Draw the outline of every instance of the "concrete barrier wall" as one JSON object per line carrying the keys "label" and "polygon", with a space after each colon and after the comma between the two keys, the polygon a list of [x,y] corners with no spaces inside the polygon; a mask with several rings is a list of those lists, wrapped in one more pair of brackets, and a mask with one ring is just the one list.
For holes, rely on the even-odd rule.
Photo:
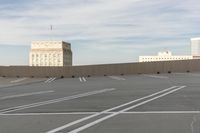
{"label": "concrete barrier wall", "polygon": [[179,72],[188,72],[186,71],[194,72],[199,71],[200,73],[200,60],[184,60],[180,61],[175,61],[155,62],[134,63],[114,64],[96,65],[78,66],[58,67],[39,67],[19,66],[11,66],[7,67],[3,66],[0,66],[0,76],[11,77],[61,77],[61,76],[65,77],[69,77],[90,76],[94,76],[115,75],[119,75],[126,74],[124,75],[131,74],[151,74],[158,73]]}

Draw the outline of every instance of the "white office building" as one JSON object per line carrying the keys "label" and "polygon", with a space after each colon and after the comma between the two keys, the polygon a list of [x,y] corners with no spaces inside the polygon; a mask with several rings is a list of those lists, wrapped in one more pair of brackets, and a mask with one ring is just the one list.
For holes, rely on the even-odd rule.
{"label": "white office building", "polygon": [[191,55],[192,55],[194,59],[200,59],[200,38],[191,38]]}
{"label": "white office building", "polygon": [[187,55],[175,55],[177,56],[171,55],[173,54],[169,51],[165,51],[163,52],[159,52],[158,55],[154,56],[139,56],[139,62],[148,62],[161,61],[165,61],[180,60],[186,60],[193,59],[193,56]]}
{"label": "white office building", "polygon": [[31,49],[29,57],[29,65],[32,66],[71,66],[72,64],[72,57],[71,44],[66,42],[60,41],[33,41],[31,45]]}

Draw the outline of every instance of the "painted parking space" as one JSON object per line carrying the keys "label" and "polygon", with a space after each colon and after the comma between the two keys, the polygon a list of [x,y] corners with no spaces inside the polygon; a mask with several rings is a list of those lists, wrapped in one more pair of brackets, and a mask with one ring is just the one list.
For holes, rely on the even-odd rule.
{"label": "painted parking space", "polygon": [[[172,132],[176,133],[183,132],[199,132],[200,111],[198,102],[200,93],[198,89],[200,84],[194,75],[189,75],[185,74],[165,74],[157,76],[131,75],[123,75],[124,80],[117,82],[119,80],[106,77],[87,77],[85,82],[80,82],[80,78],[68,79],[60,79],[50,83],[46,83],[42,82],[37,84],[33,84],[12,88],[12,95],[7,95],[4,92],[1,96],[5,98],[4,100],[0,100],[1,113],[0,114],[0,132],[18,133],[29,132],[39,133],[41,132],[52,133],[69,132],[73,133],[82,132],[92,133],[95,132],[99,133],[104,132],[114,133],[129,132],[146,132],[150,133],[161,132],[165,133]],[[19,129],[19,127],[25,124],[25,127]],[[10,122],[10,129],[6,125]],[[160,77],[168,77],[168,79],[160,78]],[[3,89],[2,92],[10,90]],[[21,93],[16,93],[18,89]],[[8,107],[8,104],[13,106]],[[15,90],[16,94],[13,93]]]}

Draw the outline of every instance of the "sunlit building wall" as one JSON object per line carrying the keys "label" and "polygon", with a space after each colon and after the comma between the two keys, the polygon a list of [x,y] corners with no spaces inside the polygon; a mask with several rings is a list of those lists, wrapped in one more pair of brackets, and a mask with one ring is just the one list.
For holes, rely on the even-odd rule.
{"label": "sunlit building wall", "polygon": [[191,38],[191,55],[192,55],[194,59],[200,59],[200,38]]}
{"label": "sunlit building wall", "polygon": [[164,61],[179,60],[186,60],[193,59],[193,56],[187,55],[176,55],[178,56],[171,55],[173,54],[169,51],[165,51],[163,52],[159,52],[157,56],[139,56],[139,62],[149,62],[160,61]]}
{"label": "sunlit building wall", "polygon": [[31,45],[31,48],[29,60],[29,65],[32,66],[71,66],[72,64],[72,57],[71,44],[66,42],[60,41],[33,41]]}

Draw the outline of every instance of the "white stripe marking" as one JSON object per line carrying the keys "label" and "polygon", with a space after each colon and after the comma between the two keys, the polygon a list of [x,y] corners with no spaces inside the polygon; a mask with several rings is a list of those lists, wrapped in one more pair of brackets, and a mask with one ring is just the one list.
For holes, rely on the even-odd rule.
{"label": "white stripe marking", "polygon": [[56,77],[53,78],[49,81],[49,83],[55,81]]}
{"label": "white stripe marking", "polygon": [[143,105],[147,103],[157,99],[165,96],[181,89],[185,87],[186,86],[182,86],[178,88],[165,93],[160,95],[144,101],[135,105],[124,109],[120,111],[109,115],[102,118],[96,120],[92,122],[78,128],[69,132],[70,133],[76,133],[86,129],[103,121],[113,117],[121,113],[137,107],[141,105]]}
{"label": "white stripe marking", "polygon": [[15,80],[9,82],[12,83],[17,83],[22,81],[28,78],[22,78]]}
{"label": "white stripe marking", "polygon": [[80,82],[86,82],[87,81],[85,77],[79,77]]}
{"label": "white stripe marking", "polygon": [[53,104],[51,103],[56,103],[69,100],[76,99],[82,97],[93,95],[106,92],[115,90],[115,88],[108,88],[110,89],[105,89],[101,90],[93,91],[79,94],[66,97],[56,99],[40,102],[34,103],[26,105],[25,105],[14,107],[9,108],[0,110],[0,113],[3,113],[14,112],[14,111],[26,109],[40,106],[44,105]]}
{"label": "white stripe marking", "polygon": [[109,78],[117,80],[125,80],[125,78],[123,78],[115,76],[108,76]]}
{"label": "white stripe marking", "polygon": [[15,95],[8,96],[2,97],[1,96],[0,100],[4,100],[7,99],[20,97],[27,96],[36,95],[50,93],[55,92],[52,90],[50,91],[42,91],[38,92],[26,93]]}
{"label": "white stripe marking", "polygon": [[45,83],[49,83],[53,82],[56,78],[55,76],[54,78],[50,78],[45,81]]}
{"label": "white stripe marking", "polygon": [[88,81],[84,78],[86,77],[82,77],[83,81],[85,82]]}
{"label": "white stripe marking", "polygon": [[145,111],[141,112],[121,112],[121,114],[199,114],[200,112],[200,111]]}
{"label": "white stripe marking", "polygon": [[53,78],[50,78],[46,80],[45,83],[47,83]]}
{"label": "white stripe marking", "polygon": [[36,116],[39,115],[37,116],[44,115],[83,115],[94,114],[98,112],[68,112],[66,113],[21,113],[7,114],[0,114],[0,116]]}
{"label": "white stripe marking", "polygon": [[[28,116],[35,115],[82,115],[101,113],[99,112],[68,112],[64,113],[22,113],[6,114],[0,114],[0,116],[26,116],[30,115]],[[143,111],[141,112],[118,112],[121,114],[200,114],[200,111]],[[106,112],[104,113],[102,114],[109,114],[118,113],[116,112]]]}
{"label": "white stripe marking", "polygon": [[80,76],[79,78],[80,82],[82,82],[82,78]]}
{"label": "white stripe marking", "polygon": [[175,86],[168,88],[158,92],[154,93],[138,99],[131,101],[127,103],[123,104],[120,105],[109,109],[103,111],[90,116],[85,117],[81,119],[77,120],[62,126],[54,129],[47,132],[45,133],[55,133],[69,127],[84,121],[95,117],[100,115],[111,111],[117,109],[131,104],[142,100],[156,95],[172,89],[177,87],[178,86]]}
{"label": "white stripe marking", "polygon": [[166,76],[162,76],[152,75],[148,75],[144,74],[143,76],[148,77],[161,79],[167,79],[170,78]]}
{"label": "white stripe marking", "polygon": [[172,90],[158,96],[154,97],[150,99],[140,103],[133,106],[132,106],[120,111],[121,112],[125,112],[136,107],[147,103],[157,99],[165,96],[172,93],[177,91],[186,87],[187,86],[180,86],[179,88],[175,89]]}

